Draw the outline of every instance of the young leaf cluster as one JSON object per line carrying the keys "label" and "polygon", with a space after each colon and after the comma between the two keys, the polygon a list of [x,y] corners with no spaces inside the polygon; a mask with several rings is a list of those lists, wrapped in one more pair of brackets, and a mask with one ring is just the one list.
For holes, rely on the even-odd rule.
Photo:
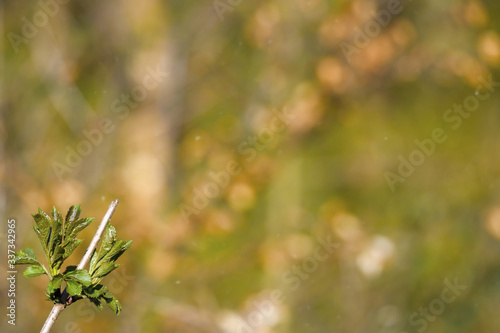
{"label": "young leaf cluster", "polygon": [[131,245],[132,241],[124,241],[116,239],[116,231],[114,227],[108,223],[99,250],[95,249],[91,257],[89,273],[91,278],[91,285],[87,287],[83,288],[83,294],[101,310],[102,306],[101,302],[105,302],[116,314],[119,314],[121,310],[121,306],[119,302],[100,282],[104,277],[120,266],[116,261]]}
{"label": "young leaf cluster", "polygon": [[[67,266],[62,274],[61,267],[64,262],[83,241],[76,238],[79,233],[92,222],[94,218],[80,218],[80,205],[71,206],[64,220],[54,206],[51,213],[52,219],[39,208],[37,214],[32,215],[36,224],[33,228],[39,239],[48,262],[48,269],[36,259],[34,252],[31,248],[25,248],[15,254],[14,265],[31,265],[22,273],[27,277],[34,277],[46,274],[49,279],[46,292],[47,299],[55,303],[63,303],[70,304],[80,299],[87,298],[101,310],[103,301],[118,315],[121,310],[121,305],[117,300],[100,281],[120,265],[116,264],[116,260],[130,247],[132,241],[127,242],[116,239],[116,229],[108,223],[99,251],[94,250],[91,260],[90,270],[79,269],[75,266]],[[65,285],[65,289],[63,289],[63,281]]]}
{"label": "young leaf cluster", "polygon": [[36,224],[33,228],[40,242],[48,263],[48,269],[35,258],[34,251],[30,248],[26,248],[16,252],[15,264],[28,264],[32,265],[27,268],[23,274],[27,277],[33,277],[46,274],[51,280],[60,273],[60,270],[63,263],[73,252],[80,244],[82,240],[76,238],[79,233],[93,221],[93,218],[79,218],[80,214],[80,205],[71,206],[64,220],[55,207],[53,207],[50,217],[39,208],[38,213],[32,215]]}

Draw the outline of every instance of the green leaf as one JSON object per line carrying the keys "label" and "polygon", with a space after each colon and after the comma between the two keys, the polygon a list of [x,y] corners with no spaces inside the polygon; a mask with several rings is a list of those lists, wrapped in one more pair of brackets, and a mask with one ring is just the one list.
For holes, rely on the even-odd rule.
{"label": "green leaf", "polygon": [[51,270],[53,274],[54,275],[58,273],[60,269],[65,258],[64,257],[64,250],[61,246],[60,244],[57,244],[54,250],[54,252],[50,260],[51,260]]}
{"label": "green leaf", "polygon": [[58,289],[53,286],[53,285],[52,281],[49,281],[49,283],[47,285],[46,291],[47,289],[46,295],[49,296],[54,294],[56,289]]}
{"label": "green leaf", "polygon": [[121,305],[117,299],[111,294],[107,288],[107,287],[100,285],[97,286],[101,286],[100,293],[100,299],[105,301],[107,305],[111,308],[116,315],[118,315],[121,311]]}
{"label": "green leaf", "polygon": [[121,247],[113,256],[111,256],[110,260],[115,261],[131,246],[133,241],[131,239],[130,241],[124,242],[122,240]]}
{"label": "green leaf", "polygon": [[68,274],[69,272],[76,271],[77,267],[78,266],[72,265],[68,265],[65,270],[63,274],[64,275]]}
{"label": "green leaf", "polygon": [[100,296],[100,287],[103,287],[100,284],[96,286],[91,286],[83,289],[83,293],[89,298],[96,298]]}
{"label": "green leaf", "polygon": [[64,278],[67,279],[71,279],[81,283],[81,284],[85,286],[89,286],[91,282],[91,277],[88,271],[87,271],[83,269],[76,269],[78,270],[71,271],[65,274],[64,273]]}
{"label": "green leaf", "polygon": [[25,248],[21,250],[16,252],[15,253],[14,265],[23,264],[40,265],[40,264],[35,257],[34,251],[30,248]]}
{"label": "green leaf", "polygon": [[97,298],[89,298],[90,301],[101,311],[102,311],[103,307],[99,299]]}
{"label": "green leaf", "polygon": [[20,252],[26,255],[26,256],[30,258],[35,259],[35,255],[33,249],[29,248],[25,248],[19,251]]}
{"label": "green leaf", "polygon": [[77,296],[81,295],[82,291],[82,286],[79,282],[69,279],[64,281],[66,281],[66,290],[70,295],[74,296],[79,295]]}
{"label": "green leaf", "polygon": [[48,297],[46,300],[52,301],[54,303],[60,303],[61,301],[61,289],[60,291],[61,285],[63,280],[61,275],[57,275],[50,281],[49,282],[47,286],[47,292],[45,293]]}
{"label": "green leaf", "polygon": [[41,233],[39,229],[35,226],[32,226],[32,227],[36,234],[38,239],[42,246],[43,251],[45,252],[46,256],[48,256],[48,251],[46,247],[46,245],[43,239],[44,239],[44,237]]}
{"label": "green leaf", "polygon": [[77,206],[71,206],[66,216],[65,224],[63,232],[64,236],[64,240],[66,241],[66,239],[74,228],[75,224],[78,219],[80,215],[80,205],[75,205]]}
{"label": "green leaf", "polygon": [[126,242],[120,240],[116,242],[115,242],[113,246],[100,260],[100,261],[105,262],[111,261],[113,257],[117,258],[124,252],[123,247],[125,246]]}
{"label": "green leaf", "polygon": [[43,267],[39,266],[30,266],[24,271],[23,275],[26,277],[34,277],[46,274],[46,272]]}
{"label": "green leaf", "polygon": [[51,251],[51,255],[52,255],[54,251],[57,244],[61,241],[62,231],[62,226],[63,222],[61,214],[59,213],[55,207],[54,206],[51,213],[52,217],[52,227],[51,236],[49,244],[49,250]]}
{"label": "green leaf", "polygon": [[98,284],[96,287],[96,288],[99,287],[99,290],[100,296],[103,296],[107,294],[111,295],[109,297],[113,296],[109,293],[109,292],[107,287],[101,284]]}
{"label": "green leaf", "polygon": [[68,258],[81,243],[84,240],[80,239],[74,239],[64,246],[64,250],[63,259],[64,259]]}
{"label": "green leaf", "polygon": [[57,289],[61,287],[63,280],[64,280],[62,275],[61,274],[57,274],[59,275],[54,276],[52,280],[50,281],[52,284],[53,288]]}
{"label": "green leaf", "polygon": [[97,268],[96,263],[97,265],[98,254],[97,254],[98,252],[94,249],[93,253],[90,260],[90,265],[89,272],[92,274]]}
{"label": "green leaf", "polygon": [[114,297],[110,298],[112,299],[106,299],[106,304],[113,310],[116,315],[119,315],[122,309],[121,305],[118,300]]}
{"label": "green leaf", "polygon": [[98,270],[92,275],[92,278],[103,278],[115,269],[121,265],[116,264],[113,262],[107,262],[100,266]]}
{"label": "green leaf", "polygon": [[34,229],[47,256],[47,257],[51,257],[48,249],[49,240],[51,231],[51,221],[48,215],[46,214],[39,208],[39,213],[32,215],[37,225]]}
{"label": "green leaf", "polygon": [[53,262],[55,262],[61,258],[64,254],[64,248],[59,244],[58,243],[55,247],[54,251],[52,255],[51,260]]}
{"label": "green leaf", "polygon": [[78,220],[71,224],[67,231],[67,239],[65,239],[65,242],[67,242],[74,239],[78,234],[81,231],[89,225],[91,224],[94,219],[95,218],[84,218]]}
{"label": "green leaf", "polygon": [[66,223],[67,224],[71,223],[75,221],[79,218],[81,210],[80,209],[80,205],[74,205],[70,207],[67,213],[65,221]]}
{"label": "green leaf", "polygon": [[116,230],[112,225],[108,223],[106,229],[104,233],[104,237],[99,250],[98,257],[100,259],[111,250],[116,241]]}

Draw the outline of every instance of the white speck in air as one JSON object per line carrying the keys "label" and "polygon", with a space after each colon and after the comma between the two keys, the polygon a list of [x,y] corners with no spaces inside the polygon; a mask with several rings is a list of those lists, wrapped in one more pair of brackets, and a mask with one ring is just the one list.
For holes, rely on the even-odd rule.
{"label": "white speck in air", "polygon": [[196,136],[195,140],[197,141],[200,140],[201,137],[200,136]]}
{"label": "white speck in air", "polygon": [[178,281],[177,279],[176,284],[180,284],[181,283],[179,279]]}

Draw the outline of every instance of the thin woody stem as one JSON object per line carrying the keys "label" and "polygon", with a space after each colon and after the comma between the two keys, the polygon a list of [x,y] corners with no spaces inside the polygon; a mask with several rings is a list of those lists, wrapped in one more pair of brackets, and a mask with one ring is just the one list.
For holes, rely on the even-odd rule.
{"label": "thin woody stem", "polygon": [[93,238],[80,262],[77,267],[77,269],[83,269],[89,260],[92,254],[103,234],[110,219],[114,212],[119,201],[114,199],[111,203]]}
{"label": "thin woody stem", "polygon": [[55,303],[48,317],[47,318],[45,323],[40,332],[41,333],[49,333],[53,326],[60,313],[64,310],[65,306],[65,304],[57,303],[56,305]]}
{"label": "thin woody stem", "polygon": [[[111,202],[111,203],[97,230],[92,239],[85,253],[77,267],[77,269],[82,269],[88,262],[92,254],[103,234],[105,229],[115,210],[118,204],[119,200],[115,200]],[[63,303],[55,303],[45,323],[40,332],[41,333],[49,333],[51,329],[59,315],[64,309],[67,305],[65,301],[67,297],[66,288],[62,294]]]}

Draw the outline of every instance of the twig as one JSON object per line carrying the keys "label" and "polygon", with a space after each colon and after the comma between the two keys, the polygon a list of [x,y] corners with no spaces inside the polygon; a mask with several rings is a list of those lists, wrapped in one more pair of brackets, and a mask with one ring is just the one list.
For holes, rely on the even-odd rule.
{"label": "twig", "polygon": [[85,253],[77,267],[77,269],[83,269],[89,260],[92,254],[103,234],[108,222],[113,214],[119,201],[115,200],[116,201],[112,201],[95,234]]}
{"label": "twig", "polygon": [[[85,253],[77,267],[77,269],[82,269],[86,265],[90,258],[106,227],[118,204],[119,200],[115,200],[111,202],[111,203],[97,230],[92,239]],[[41,333],[49,333],[51,329],[59,315],[64,309],[67,305],[65,301],[67,294],[65,289],[62,294],[63,303],[55,303],[45,323],[40,332]]]}

